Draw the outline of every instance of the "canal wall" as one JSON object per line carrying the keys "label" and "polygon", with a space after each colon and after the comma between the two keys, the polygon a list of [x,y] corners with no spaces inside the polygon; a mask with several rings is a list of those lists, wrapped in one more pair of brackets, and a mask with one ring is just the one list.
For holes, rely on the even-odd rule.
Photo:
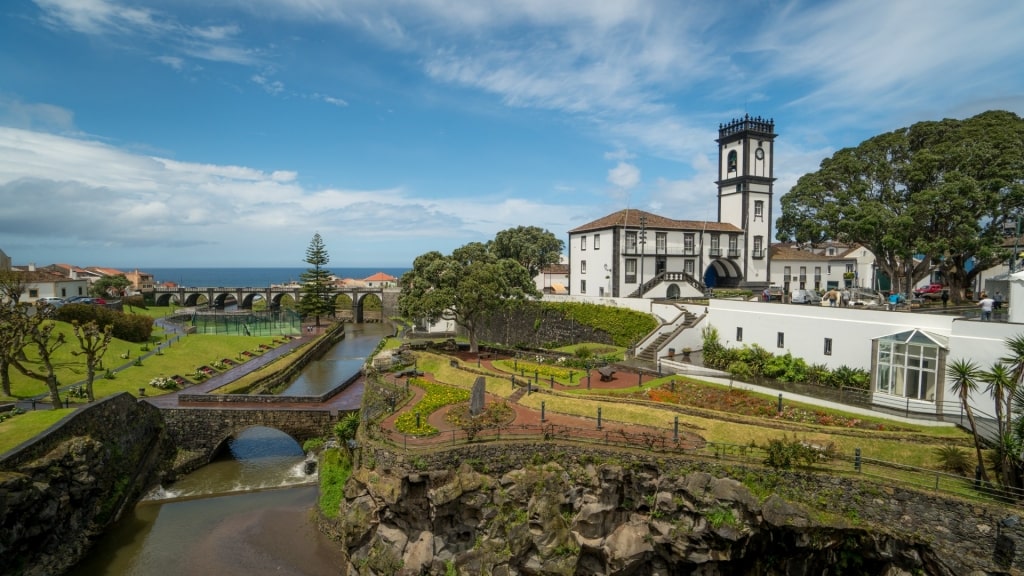
{"label": "canal wall", "polygon": [[160,481],[163,463],[172,460],[173,448],[162,440],[163,422],[159,410],[126,392],[98,401],[73,412],[40,435],[0,456],[0,575],[49,576],[62,573],[77,562],[86,552],[92,540],[114,522],[123,511],[135,505],[147,487]]}
{"label": "canal wall", "polygon": [[298,358],[283,369],[275,371],[257,380],[247,390],[239,390],[240,393],[255,395],[272,395],[283,389],[301,375],[302,371],[311,363],[321,358],[335,345],[345,337],[345,324],[337,321],[329,327],[325,334],[310,345],[300,348]]}

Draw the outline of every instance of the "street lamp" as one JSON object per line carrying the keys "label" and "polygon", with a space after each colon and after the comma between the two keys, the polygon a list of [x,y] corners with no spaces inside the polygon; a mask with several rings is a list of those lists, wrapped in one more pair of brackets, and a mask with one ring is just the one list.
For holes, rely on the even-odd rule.
{"label": "street lamp", "polygon": [[641,249],[640,272],[640,282],[639,284],[642,292],[644,280],[644,263],[645,255],[646,233],[646,225],[647,219],[646,215],[641,215],[639,219],[641,227],[639,241]]}

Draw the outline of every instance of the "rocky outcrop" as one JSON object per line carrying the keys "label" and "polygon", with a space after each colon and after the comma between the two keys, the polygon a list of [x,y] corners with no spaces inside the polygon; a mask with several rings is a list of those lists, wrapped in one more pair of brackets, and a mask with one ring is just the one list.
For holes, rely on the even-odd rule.
{"label": "rocky outcrop", "polygon": [[82,557],[93,539],[117,519],[120,513],[137,502],[144,488],[154,482],[163,461],[170,459],[161,440],[162,419],[157,409],[125,393],[99,401],[76,412],[32,442],[5,454],[0,462],[0,573],[31,576],[60,574]]}
{"label": "rocky outcrop", "polygon": [[[772,494],[760,499],[748,484],[761,494],[763,483],[752,476],[740,481],[698,470],[684,472],[651,464],[596,463],[563,458],[542,464],[529,464],[509,471],[481,473],[465,462],[452,471],[406,472],[358,468],[350,478],[334,532],[348,554],[347,574],[388,574],[603,575],[670,574],[731,575],[874,574],[891,576],[917,574],[942,575],[1016,573],[1002,570],[1014,562],[1012,555],[1002,567],[994,559],[990,541],[978,546],[988,551],[980,557],[970,548],[957,548],[934,536],[933,527],[870,523],[839,500],[816,507]],[[864,501],[865,507],[889,508],[906,504],[889,501],[882,492],[876,502]]]}

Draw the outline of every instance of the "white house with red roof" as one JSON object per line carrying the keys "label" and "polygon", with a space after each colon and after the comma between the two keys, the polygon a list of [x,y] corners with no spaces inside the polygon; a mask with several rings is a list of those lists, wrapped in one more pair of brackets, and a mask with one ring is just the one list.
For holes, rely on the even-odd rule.
{"label": "white house with red roof", "polygon": [[398,280],[396,277],[382,272],[378,272],[362,280],[364,286],[368,288],[388,288],[397,286]]}

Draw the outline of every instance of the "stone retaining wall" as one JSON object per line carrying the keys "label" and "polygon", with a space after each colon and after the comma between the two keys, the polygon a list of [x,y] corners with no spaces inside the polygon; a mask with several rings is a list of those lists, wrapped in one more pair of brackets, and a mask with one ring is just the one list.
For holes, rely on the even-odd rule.
{"label": "stone retaining wall", "polygon": [[0,457],[0,574],[20,574],[28,576],[60,574],[83,556],[93,538],[102,532],[141,497],[145,489],[159,481],[163,463],[170,461],[174,448],[162,441],[162,420],[158,409],[124,392],[78,409],[43,433]]}

